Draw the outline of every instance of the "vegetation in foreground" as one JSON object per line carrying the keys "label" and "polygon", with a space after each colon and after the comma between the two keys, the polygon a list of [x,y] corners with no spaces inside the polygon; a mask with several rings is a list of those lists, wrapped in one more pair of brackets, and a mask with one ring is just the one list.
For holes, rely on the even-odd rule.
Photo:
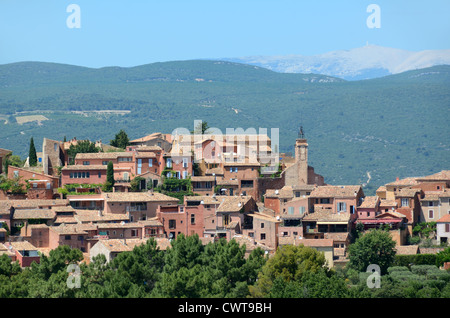
{"label": "vegetation in foreground", "polygon": [[[299,298],[450,298],[450,273],[437,267],[450,260],[450,247],[431,258],[436,264],[399,265],[391,250],[389,256],[384,259],[383,254],[391,248],[391,238],[382,230],[373,230],[359,238],[351,251],[349,265],[343,269],[329,270],[325,265],[324,254],[304,245],[280,247],[270,259],[259,247],[246,256],[245,246],[240,246],[232,239],[229,243],[223,239],[203,246],[198,236],[179,235],[165,251],[159,249],[155,240],[151,239],[141,246],[136,246],[131,252],[124,252],[108,263],[102,254],[88,264],[81,262],[83,258],[81,251],[63,245],[51,251],[48,256],[41,255],[40,264],[34,263],[29,268],[21,269],[16,261],[12,263],[6,255],[0,256],[0,298],[31,298],[123,298],[127,297],[138,298],[244,298],[248,297]],[[358,256],[361,249],[371,248],[375,250],[378,243],[388,248],[382,253],[372,254],[373,259],[365,260]],[[378,261],[387,267],[379,276],[365,270],[367,262],[374,264]],[[76,276],[68,271],[69,264],[79,264],[80,275]],[[379,278],[379,289],[369,283]]]}

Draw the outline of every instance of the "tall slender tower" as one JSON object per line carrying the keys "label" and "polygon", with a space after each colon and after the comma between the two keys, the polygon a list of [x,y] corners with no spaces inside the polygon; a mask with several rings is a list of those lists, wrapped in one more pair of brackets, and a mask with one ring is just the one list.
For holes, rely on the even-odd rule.
{"label": "tall slender tower", "polygon": [[303,129],[301,125],[298,135],[298,138],[296,139],[295,152],[295,158],[296,164],[298,168],[298,185],[303,185],[308,184],[308,145],[307,141],[304,136]]}

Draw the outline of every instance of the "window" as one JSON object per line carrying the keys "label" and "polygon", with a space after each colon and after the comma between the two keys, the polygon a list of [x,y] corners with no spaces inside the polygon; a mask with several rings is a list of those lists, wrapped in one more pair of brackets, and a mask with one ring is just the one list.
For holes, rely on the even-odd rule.
{"label": "window", "polygon": [[428,206],[432,207],[433,205],[434,207],[434,202],[433,201],[429,201]]}
{"label": "window", "polygon": [[294,215],[294,207],[288,207],[288,214],[292,215],[293,213]]}
{"label": "window", "polygon": [[149,159],[148,166],[151,167],[153,166],[153,160],[151,159]]}
{"label": "window", "polygon": [[253,186],[253,180],[242,180],[241,183],[241,187],[244,188],[244,187],[247,188],[252,188]]}
{"label": "window", "polygon": [[169,220],[169,229],[175,229],[176,227],[176,220]]}
{"label": "window", "polygon": [[172,159],[171,158],[167,158],[166,165],[169,169],[170,168],[172,167]]}
{"label": "window", "polygon": [[299,208],[299,212],[300,214],[304,214],[306,210],[307,209],[303,206],[300,206]]}
{"label": "window", "polygon": [[137,237],[138,235],[138,230],[136,229],[131,229],[131,236],[133,237]]}
{"label": "window", "polygon": [[102,165],[108,165],[108,161],[102,161]]}
{"label": "window", "polygon": [[54,143],[54,151],[58,150],[57,149],[57,143]]}
{"label": "window", "polygon": [[187,171],[183,171],[183,179],[186,179],[187,177],[188,172]]}
{"label": "window", "polygon": [[191,216],[191,225],[194,225],[195,223],[195,216],[193,213]]}
{"label": "window", "polygon": [[446,224],[445,225],[445,232],[448,232],[446,233],[450,232],[450,224],[448,223]]}
{"label": "window", "polygon": [[101,178],[101,172],[98,172],[98,178]]}
{"label": "window", "polygon": [[262,223],[260,224],[261,228],[264,228],[264,223]]}
{"label": "window", "polygon": [[300,197],[300,192],[296,191],[298,192],[295,192],[295,196],[298,197]]}
{"label": "window", "polygon": [[223,225],[226,226],[229,224],[230,220],[230,216],[228,214],[224,214],[226,215],[223,215]]}
{"label": "window", "polygon": [[16,170],[13,172],[14,176],[15,177],[19,177],[19,171]]}
{"label": "window", "polygon": [[321,200],[320,198],[320,203],[323,204],[329,204],[330,203],[330,199],[328,198],[322,198]]}
{"label": "window", "polygon": [[265,233],[261,233],[260,235],[260,239],[263,240],[267,239],[266,238],[266,234]]}
{"label": "window", "polygon": [[183,158],[183,166],[184,168],[188,167],[188,159],[187,158]]}
{"label": "window", "polygon": [[132,160],[132,158],[130,157],[119,157],[118,160],[118,162],[131,162]]}
{"label": "window", "polygon": [[64,239],[67,240],[71,240],[71,236],[69,235],[65,235]]}
{"label": "window", "polygon": [[429,210],[428,215],[430,219],[433,219],[434,217],[434,211],[433,210]]}
{"label": "window", "polygon": [[337,205],[337,211],[340,212],[346,212],[346,203],[344,202],[338,202]]}
{"label": "window", "polygon": [[407,198],[402,198],[401,201],[401,206],[404,207],[409,207],[409,199]]}
{"label": "window", "polygon": [[90,165],[90,161],[83,161],[83,165]]}

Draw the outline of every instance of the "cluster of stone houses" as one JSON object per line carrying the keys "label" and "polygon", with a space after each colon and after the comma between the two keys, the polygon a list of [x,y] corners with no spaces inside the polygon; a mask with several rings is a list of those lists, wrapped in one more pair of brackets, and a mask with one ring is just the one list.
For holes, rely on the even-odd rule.
{"label": "cluster of stone houses", "polygon": [[[437,241],[447,243],[450,236],[450,170],[445,170],[430,176],[397,180],[379,188],[374,196],[365,196],[361,185],[327,185],[308,163],[308,142],[301,133],[295,144],[295,155],[291,157],[273,152],[270,138],[266,135],[239,136],[235,135],[175,135],[156,133],[131,141],[126,150],[108,149],[107,145],[98,144],[103,151],[98,153],[79,153],[73,158],[68,158],[67,151],[76,139],[65,142],[44,139],[42,152],[38,154],[40,164],[37,168],[8,166],[8,178],[21,177],[30,183],[26,193],[18,196],[0,192],[0,220],[11,233],[0,228],[0,254],[6,253],[14,260],[19,260],[22,266],[27,266],[33,261],[39,261],[38,252],[45,253],[61,245],[68,245],[83,252],[87,261],[102,253],[110,260],[123,251],[127,251],[153,237],[161,249],[166,249],[179,234],[190,235],[197,234],[205,244],[221,238],[234,239],[246,246],[248,251],[260,247],[269,253],[286,244],[310,246],[324,252],[330,267],[347,262],[347,249],[352,240],[352,234],[359,222],[366,229],[383,226],[389,228],[400,253],[407,244],[407,239],[418,222],[437,222]],[[184,197],[183,202],[153,190],[166,177],[191,180],[193,195]],[[106,182],[107,164],[113,162],[115,183],[113,192],[102,192],[97,189],[81,188],[64,196],[56,190],[66,185],[99,184]],[[141,192],[130,192],[130,181],[141,176]],[[0,149],[0,161],[9,154],[7,150]]]}

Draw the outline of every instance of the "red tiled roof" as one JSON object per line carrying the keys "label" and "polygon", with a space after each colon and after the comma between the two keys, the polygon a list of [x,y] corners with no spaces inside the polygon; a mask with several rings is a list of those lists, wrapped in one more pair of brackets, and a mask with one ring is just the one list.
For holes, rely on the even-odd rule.
{"label": "red tiled roof", "polygon": [[445,223],[450,223],[450,214],[447,214],[445,215],[436,221],[436,222]]}

